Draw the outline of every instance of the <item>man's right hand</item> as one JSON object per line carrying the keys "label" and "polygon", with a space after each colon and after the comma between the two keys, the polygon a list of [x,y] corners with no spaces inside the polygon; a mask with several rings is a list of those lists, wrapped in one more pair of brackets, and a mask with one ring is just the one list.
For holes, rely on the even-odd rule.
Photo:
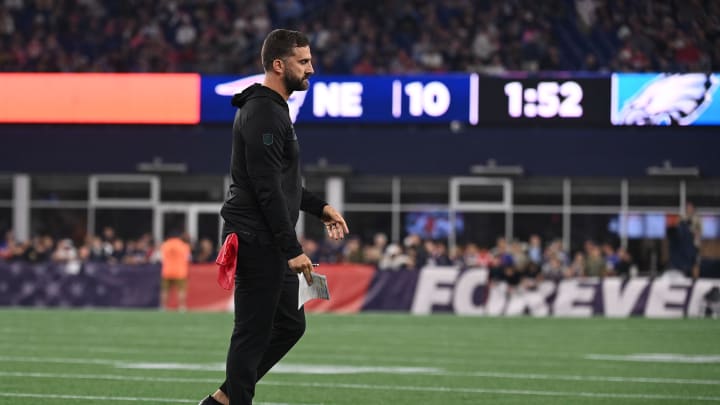
{"label": "man's right hand", "polygon": [[293,272],[299,273],[303,273],[308,285],[312,285],[312,274],[313,266],[311,260],[306,254],[302,254],[292,259],[288,260],[288,265]]}

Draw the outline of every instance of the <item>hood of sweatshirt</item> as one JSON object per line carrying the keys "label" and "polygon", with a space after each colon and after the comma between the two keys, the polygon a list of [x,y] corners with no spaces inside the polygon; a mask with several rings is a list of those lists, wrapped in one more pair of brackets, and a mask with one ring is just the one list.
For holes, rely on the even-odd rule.
{"label": "hood of sweatshirt", "polygon": [[242,108],[249,100],[257,98],[269,98],[273,101],[281,105],[286,109],[288,108],[287,103],[281,95],[269,88],[258,83],[255,83],[244,90],[240,93],[234,95],[232,98],[231,104],[238,108]]}

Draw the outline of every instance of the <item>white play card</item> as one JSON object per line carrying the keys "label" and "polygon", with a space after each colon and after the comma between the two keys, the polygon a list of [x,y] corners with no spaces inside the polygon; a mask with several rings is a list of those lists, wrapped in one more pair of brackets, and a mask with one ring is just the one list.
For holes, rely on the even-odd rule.
{"label": "white play card", "polygon": [[318,298],[328,300],[330,299],[326,276],[312,272],[312,277],[313,281],[312,285],[308,285],[303,273],[298,273],[299,282],[298,299],[298,309],[300,309],[308,300]]}

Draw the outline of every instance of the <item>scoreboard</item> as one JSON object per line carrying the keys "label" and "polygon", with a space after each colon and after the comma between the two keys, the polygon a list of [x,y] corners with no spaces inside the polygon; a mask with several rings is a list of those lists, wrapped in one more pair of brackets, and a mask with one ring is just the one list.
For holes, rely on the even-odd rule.
{"label": "scoreboard", "polygon": [[[678,74],[644,74],[576,75],[565,73],[552,76],[531,77],[527,75],[492,77],[469,74],[402,76],[313,76],[307,92],[296,92],[289,104],[297,123],[365,123],[369,124],[436,123],[460,122],[473,125],[528,126],[585,126],[600,127],[634,125],[720,125],[720,103],[714,99],[720,80],[720,75],[700,73]],[[203,99],[201,110],[201,122],[226,122],[233,118],[233,110],[227,98],[253,83],[262,81],[262,74],[241,79],[230,77],[202,77]],[[231,91],[218,91],[218,86],[229,86]]]}
{"label": "scoreboard", "polygon": [[[499,76],[483,76],[476,74],[379,75],[375,76],[312,76],[308,91],[293,93],[288,103],[293,122],[315,124],[442,124],[455,123],[483,126],[558,126],[599,127],[649,125],[665,126],[688,125],[720,125],[720,103],[717,99],[720,73],[688,73],[680,74],[646,73],[582,74],[570,72],[558,72],[552,74],[532,75],[521,73]],[[0,73],[0,123],[135,124],[224,124],[232,122],[236,110],[230,103],[232,96],[254,83],[262,82],[264,75],[240,76],[222,76],[191,74],[162,74]],[[55,101],[52,109],[37,106],[37,95],[51,90]]]}

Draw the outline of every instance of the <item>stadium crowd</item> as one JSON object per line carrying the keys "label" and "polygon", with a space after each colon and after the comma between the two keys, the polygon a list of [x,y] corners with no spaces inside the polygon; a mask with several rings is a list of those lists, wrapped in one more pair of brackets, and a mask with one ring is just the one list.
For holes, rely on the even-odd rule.
{"label": "stadium crowd", "polygon": [[[562,245],[562,240],[553,240],[545,244],[538,235],[534,235],[526,242],[517,240],[507,241],[501,237],[497,238],[495,246],[488,248],[471,242],[456,247],[453,251],[449,251],[444,241],[423,239],[416,234],[408,234],[401,243],[389,243],[387,236],[378,232],[371,243],[365,244],[358,237],[351,237],[344,241],[302,239],[303,248],[313,262],[332,263],[367,264],[375,266],[384,271],[416,270],[428,266],[452,266],[489,268],[491,272],[491,279],[507,281],[511,286],[521,283],[530,283],[546,279],[555,280],[566,278],[593,276],[629,276],[638,273],[632,258],[623,247],[616,248],[610,243],[599,244],[587,240],[582,251],[575,252],[572,257]],[[144,234],[137,239],[125,240],[117,236],[113,227],[104,227],[101,235],[91,236],[83,244],[76,244],[69,238],[55,239],[48,234],[38,235],[26,242],[16,241],[11,231],[6,232],[4,240],[0,240],[0,261],[20,261],[32,263],[52,262],[79,266],[84,262],[94,262],[131,265],[161,262],[159,247],[150,234]],[[193,244],[191,261],[195,263],[213,263],[217,255],[217,248],[211,239],[202,238]],[[186,234],[183,239],[190,241]]]}
{"label": "stadium crowd", "polygon": [[528,241],[513,240],[509,241],[502,237],[497,238],[495,246],[489,248],[472,242],[457,245],[451,252],[443,240],[423,239],[416,234],[408,234],[401,243],[389,243],[385,234],[377,233],[372,244],[363,245],[358,238],[351,238],[344,243],[335,243],[328,241],[319,244],[315,241],[306,239],[303,244],[304,249],[312,259],[325,263],[361,263],[374,265],[384,271],[414,270],[429,266],[452,266],[486,268],[491,270],[490,279],[507,281],[511,286],[524,282],[540,281],[544,279],[557,280],[565,278],[585,277],[626,276],[637,275],[637,267],[629,253],[622,247],[616,248],[610,243],[599,244],[590,240],[586,241],[582,250],[577,252],[571,257],[558,238],[545,244],[538,235],[532,235]]}
{"label": "stadium crowd", "polygon": [[[34,235],[29,241],[20,241],[15,238],[12,231],[6,232],[4,239],[0,241],[0,261],[22,261],[32,263],[38,263],[51,261],[60,263],[77,262],[95,262],[117,264],[141,264],[159,262],[161,258],[159,247],[153,240],[152,236],[148,233],[142,235],[136,239],[125,239],[118,237],[112,227],[105,226],[101,235],[93,235],[87,238],[84,243],[78,244],[71,238],[56,238],[46,233]],[[206,263],[215,261],[217,254],[213,242],[207,238],[201,238],[193,245],[191,260],[196,263]],[[182,237],[186,242],[190,240],[186,235]]]}
{"label": "stadium crowd", "polygon": [[113,1],[87,0],[1,0],[0,5],[0,71],[45,72],[186,72],[247,74],[259,72],[260,65],[256,58],[262,39],[275,26],[303,30],[311,38],[316,71],[327,74],[358,74],[472,71],[495,75],[507,71],[707,71],[720,69],[720,2],[709,0],[503,0],[371,0],[367,1],[271,0],[252,2],[241,0],[135,0]]}

